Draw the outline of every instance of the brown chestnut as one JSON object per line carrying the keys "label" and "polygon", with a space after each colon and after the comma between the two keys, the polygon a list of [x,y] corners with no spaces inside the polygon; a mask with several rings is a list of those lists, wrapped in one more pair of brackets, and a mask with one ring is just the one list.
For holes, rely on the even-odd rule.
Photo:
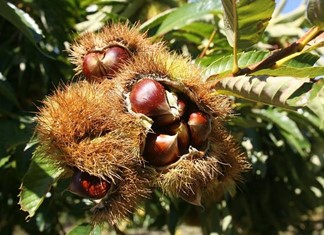
{"label": "brown chestnut", "polygon": [[169,105],[167,101],[165,88],[158,82],[152,79],[148,78],[142,79],[133,86],[130,93],[130,97],[131,109],[135,112],[144,114],[147,116],[152,117],[161,115],[170,114],[170,109]]}
{"label": "brown chestnut", "polygon": [[195,113],[191,113],[189,117],[188,124],[190,130],[191,136],[191,142],[192,146],[197,147],[199,147],[203,145],[207,139],[211,131],[211,122],[209,117],[205,113],[201,112],[193,112]]}
{"label": "brown chestnut", "polygon": [[92,80],[99,77],[109,77],[113,76],[120,67],[126,60],[130,58],[130,55],[127,49],[120,46],[111,46],[113,47],[108,47],[101,51],[96,51],[90,52],[84,56],[82,69],[84,74],[88,80]]}
{"label": "brown chestnut", "polygon": [[168,127],[169,132],[174,135],[177,134],[177,136],[178,146],[181,154],[188,152],[189,143],[190,139],[190,135],[188,127],[186,123],[184,122],[179,122],[181,123],[176,123]]}
{"label": "brown chestnut", "polygon": [[150,165],[159,166],[165,166],[175,162],[178,160],[179,152],[178,144],[177,139],[177,135],[155,134],[150,133],[147,137],[143,154],[144,159],[147,160]]}
{"label": "brown chestnut", "polygon": [[97,177],[81,171],[77,169],[76,169],[72,177],[72,180],[68,189],[71,192],[82,197],[94,199],[99,199],[103,197],[107,194],[109,189],[111,185],[106,181]]}

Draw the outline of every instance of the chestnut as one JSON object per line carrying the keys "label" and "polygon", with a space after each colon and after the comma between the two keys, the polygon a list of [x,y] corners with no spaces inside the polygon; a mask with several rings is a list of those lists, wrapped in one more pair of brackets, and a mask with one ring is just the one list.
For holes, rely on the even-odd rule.
{"label": "chestnut", "polygon": [[158,166],[166,166],[177,161],[178,160],[179,152],[178,144],[177,139],[177,135],[157,134],[150,133],[147,137],[143,154],[144,159],[151,165]]}
{"label": "chestnut", "polygon": [[147,116],[151,117],[163,115],[170,114],[170,109],[169,105],[167,101],[166,92],[164,86],[158,82],[152,79],[148,78],[143,78],[134,85],[130,93],[130,98],[131,108],[134,112],[141,113]]}
{"label": "chestnut", "polygon": [[97,177],[81,171],[77,169],[76,169],[72,177],[72,180],[69,186],[68,190],[73,193],[82,197],[94,199],[98,199],[102,198],[108,193],[110,186],[109,182],[106,181]]}
{"label": "chestnut", "polygon": [[177,103],[178,107],[177,106],[179,113],[180,117],[181,117],[185,114],[186,110],[186,104],[183,100],[179,99],[178,99]]}
{"label": "chestnut", "polygon": [[189,144],[190,138],[190,134],[189,129],[186,123],[182,121],[183,122],[176,123],[168,127],[169,132],[174,135],[177,134],[177,140],[179,149],[181,154],[187,153],[188,151]]}
{"label": "chestnut", "polygon": [[114,75],[125,61],[130,58],[130,54],[127,49],[120,46],[112,46],[108,47],[101,51],[96,51],[90,52],[84,56],[82,69],[84,74],[88,80],[92,80],[99,77],[110,77]]}
{"label": "chestnut", "polygon": [[201,112],[197,111],[199,112],[194,112],[189,115],[188,125],[190,130],[191,136],[191,142],[192,146],[197,147],[199,147],[203,145],[207,139],[211,131],[211,122],[209,117],[205,113]]}
{"label": "chestnut", "polygon": [[[166,114],[153,117],[153,122],[154,120],[155,125],[162,126],[167,126],[172,124],[177,123],[184,114],[185,113],[186,105],[184,101],[178,99],[177,95],[175,93],[169,92],[167,90],[166,95],[167,93],[167,98],[170,108],[170,112]],[[172,102],[176,103],[176,105],[172,106],[170,106],[171,101]]]}

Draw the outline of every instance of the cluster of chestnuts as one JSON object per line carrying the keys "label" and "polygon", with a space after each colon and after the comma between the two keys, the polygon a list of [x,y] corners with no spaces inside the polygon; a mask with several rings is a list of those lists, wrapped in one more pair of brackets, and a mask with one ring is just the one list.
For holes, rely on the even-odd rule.
{"label": "cluster of chestnuts", "polygon": [[159,167],[169,165],[177,161],[181,155],[188,153],[189,146],[200,148],[206,145],[206,141],[211,131],[211,125],[210,118],[207,114],[202,112],[189,100],[184,98],[180,98],[178,94],[168,90],[160,83],[153,79],[147,78],[143,78],[134,85],[129,95],[129,99],[132,111],[143,114],[153,120],[152,133],[148,133],[143,154],[144,159],[151,165]]}
{"label": "cluster of chestnuts", "polygon": [[55,94],[47,98],[39,112],[37,129],[40,142],[39,149],[52,158],[72,176],[68,190],[82,197],[94,200],[94,221],[107,221],[112,224],[124,219],[139,206],[142,200],[149,197],[154,188],[159,188],[165,193],[185,200],[193,204],[200,205],[201,201],[210,199],[220,192],[220,188],[231,187],[240,176],[241,172],[247,169],[248,165],[229,133],[225,129],[222,124],[231,111],[229,100],[222,95],[214,95],[208,83],[201,80],[199,68],[191,64],[187,58],[169,52],[162,43],[153,43],[135,27],[123,24],[116,24],[105,27],[101,32],[83,34],[70,48],[71,62],[76,65],[76,73],[81,79],[57,90]]}

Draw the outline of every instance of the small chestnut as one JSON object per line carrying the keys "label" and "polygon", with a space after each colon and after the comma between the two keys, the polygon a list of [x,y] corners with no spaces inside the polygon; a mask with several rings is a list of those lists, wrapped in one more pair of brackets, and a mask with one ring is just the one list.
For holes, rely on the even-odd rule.
{"label": "small chestnut", "polygon": [[110,187],[110,185],[107,181],[103,180],[98,177],[89,174],[76,169],[72,177],[72,180],[68,189],[71,192],[82,197],[94,199],[99,199],[103,197],[107,194]]}
{"label": "small chestnut", "polygon": [[175,162],[178,160],[179,152],[178,144],[177,139],[177,135],[155,134],[148,134],[147,138],[146,139],[145,147],[143,153],[143,155],[144,159],[148,161],[150,165],[159,166],[165,166]]}
{"label": "small chestnut", "polygon": [[126,60],[130,58],[130,55],[127,49],[120,46],[112,46],[108,47],[101,51],[96,51],[90,52],[84,56],[82,69],[84,74],[88,80],[92,80],[99,77],[109,77],[113,76],[120,67]]}
{"label": "small chestnut", "polygon": [[186,110],[186,104],[183,100],[179,99],[177,101],[178,110],[180,118],[181,117],[185,114]]}
{"label": "small chestnut", "polygon": [[176,123],[168,127],[169,132],[174,135],[177,134],[177,138],[178,144],[179,149],[182,154],[188,152],[189,143],[190,139],[190,134],[189,129],[186,123],[184,122],[179,122],[181,123]]}
{"label": "small chestnut", "polygon": [[197,147],[199,147],[203,145],[207,139],[211,131],[211,122],[209,117],[205,113],[201,112],[194,112],[189,115],[188,125],[190,130],[191,136],[191,142],[192,146]]}

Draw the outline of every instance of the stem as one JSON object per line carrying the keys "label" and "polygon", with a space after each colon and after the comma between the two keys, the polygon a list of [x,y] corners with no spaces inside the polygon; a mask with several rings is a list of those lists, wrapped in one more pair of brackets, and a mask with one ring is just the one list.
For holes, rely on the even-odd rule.
{"label": "stem", "polygon": [[204,48],[204,49],[199,56],[199,58],[200,58],[204,57],[209,47],[216,35],[216,29],[214,29],[209,39],[207,44]]}
{"label": "stem", "polygon": [[238,65],[238,58],[237,54],[238,54],[236,45],[234,48],[233,46],[233,64],[232,73],[235,74],[240,72],[240,69]]}
{"label": "stem", "polygon": [[237,49],[238,45],[238,21],[236,5],[236,1],[233,2],[234,21],[234,35],[233,52],[233,63],[232,74],[235,74],[239,72],[240,70],[239,66],[238,65],[238,55],[237,57],[238,51]]}
{"label": "stem", "polygon": [[261,61],[257,63],[244,68],[233,74],[235,76],[246,74],[250,74],[254,72],[258,71],[262,69],[274,67],[276,68],[280,66],[288,60],[285,58],[293,58],[298,55],[300,55],[298,53],[303,50],[303,49],[307,44],[310,41],[321,31],[320,27],[316,26],[314,26],[302,37],[295,42],[291,44],[285,48],[276,51],[268,57]]}
{"label": "stem", "polygon": [[302,52],[306,45],[321,31],[320,27],[317,26],[310,29],[304,36],[297,41],[298,45],[297,48],[297,52],[294,53],[279,60],[274,64],[273,68],[277,68],[281,66],[288,61],[302,54]]}
{"label": "stem", "polygon": [[308,42],[312,40],[320,31],[321,33],[321,28],[319,26],[315,26],[313,27],[301,38],[296,42],[299,43],[298,51],[300,51],[306,46]]}

